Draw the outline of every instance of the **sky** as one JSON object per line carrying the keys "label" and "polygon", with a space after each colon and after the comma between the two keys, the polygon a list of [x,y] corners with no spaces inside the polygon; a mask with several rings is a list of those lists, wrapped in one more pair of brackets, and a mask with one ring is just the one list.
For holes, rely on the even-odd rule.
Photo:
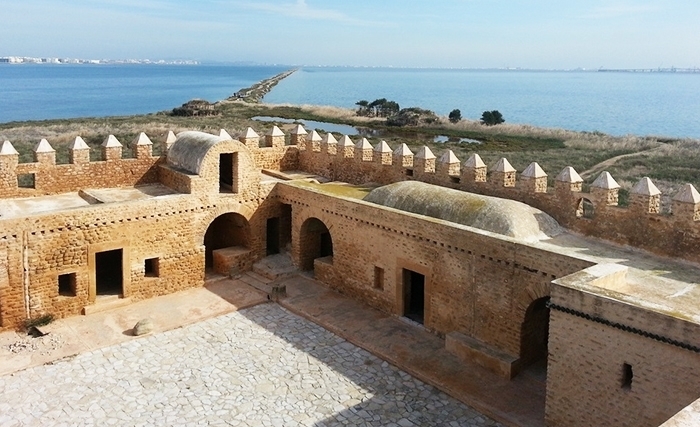
{"label": "sky", "polygon": [[89,59],[189,59],[209,61],[299,65],[488,68],[514,67],[542,69],[700,67],[700,1],[696,0],[382,0],[240,0],[0,0],[0,56],[59,57]]}

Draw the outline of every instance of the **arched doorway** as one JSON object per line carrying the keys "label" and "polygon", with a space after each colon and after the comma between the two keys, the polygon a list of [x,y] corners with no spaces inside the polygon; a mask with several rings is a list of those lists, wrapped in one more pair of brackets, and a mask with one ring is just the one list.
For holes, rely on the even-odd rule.
{"label": "arched doorway", "polygon": [[586,198],[582,198],[577,202],[576,217],[581,218],[592,219],[595,214],[595,206],[590,200]]}
{"label": "arched doorway", "polygon": [[546,304],[551,299],[547,296],[535,300],[531,302],[526,311],[521,330],[520,363],[520,368],[523,369],[531,366],[537,371],[546,376],[546,365],[548,353],[549,317],[550,311]]}
{"label": "arched doorway", "polygon": [[314,266],[314,260],[318,258],[329,257],[333,257],[333,245],[331,235],[326,225],[320,220],[316,218],[308,218],[302,225],[300,231],[300,259],[301,269],[305,271],[313,270]]}
{"label": "arched doorway", "polygon": [[209,226],[204,236],[205,254],[205,265],[208,270],[213,267],[213,251],[220,249],[233,247],[248,248],[250,239],[250,229],[249,224],[246,218],[240,214],[236,213],[226,213],[215,218]]}

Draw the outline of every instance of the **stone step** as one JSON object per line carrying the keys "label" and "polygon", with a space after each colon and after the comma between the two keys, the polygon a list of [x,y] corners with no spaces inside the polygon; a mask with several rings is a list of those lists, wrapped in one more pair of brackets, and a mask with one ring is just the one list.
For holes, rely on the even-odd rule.
{"label": "stone step", "polygon": [[246,272],[237,279],[240,280],[252,287],[264,292],[269,300],[277,301],[279,298],[286,297],[286,286],[263,278],[265,280],[259,280],[255,277],[261,277],[253,272]]}
{"label": "stone step", "polygon": [[111,295],[109,296],[103,296],[97,297],[95,303],[91,305],[85,306],[83,309],[83,315],[88,315],[113,309],[122,307],[128,305],[132,302],[130,297],[124,298],[120,298],[119,295]]}
{"label": "stone step", "polygon": [[290,276],[298,272],[298,269],[293,264],[289,255],[287,254],[278,254],[269,256],[259,261],[253,265],[253,272],[269,279],[274,280]]}
{"label": "stone step", "polygon": [[273,280],[269,278],[261,275],[253,271],[249,271],[245,273],[251,277],[259,281],[264,283],[268,283],[272,281]]}

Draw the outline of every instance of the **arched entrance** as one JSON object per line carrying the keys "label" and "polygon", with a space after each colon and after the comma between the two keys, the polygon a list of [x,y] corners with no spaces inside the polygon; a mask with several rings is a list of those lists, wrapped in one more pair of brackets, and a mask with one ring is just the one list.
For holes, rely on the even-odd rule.
{"label": "arched entrance", "polygon": [[208,270],[212,269],[213,265],[213,252],[220,249],[237,247],[242,249],[248,248],[250,239],[250,229],[249,224],[246,218],[240,214],[236,213],[226,213],[215,218],[209,226],[204,236],[205,254],[205,265]]}
{"label": "arched entrance", "polygon": [[308,218],[302,225],[300,231],[300,259],[301,269],[305,271],[313,270],[314,266],[314,260],[318,258],[329,257],[333,257],[333,245],[331,235],[326,225],[320,220],[316,218]]}
{"label": "arched entrance", "polygon": [[521,330],[520,365],[521,369],[532,366],[538,371],[546,372],[546,364],[548,352],[549,313],[550,311],[547,304],[549,296],[535,299],[527,308]]}
{"label": "arched entrance", "polygon": [[576,217],[581,218],[592,219],[595,214],[595,206],[590,200],[586,198],[582,198],[577,202]]}

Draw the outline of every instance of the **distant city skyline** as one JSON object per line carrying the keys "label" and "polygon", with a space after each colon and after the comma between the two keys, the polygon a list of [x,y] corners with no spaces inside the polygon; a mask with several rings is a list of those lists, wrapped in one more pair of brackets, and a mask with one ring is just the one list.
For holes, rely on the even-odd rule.
{"label": "distant city skyline", "polygon": [[697,23],[700,19],[700,2],[679,0],[640,0],[563,2],[547,0],[485,2],[473,0],[450,0],[437,3],[391,0],[376,2],[361,0],[339,4],[328,0],[236,1],[205,0],[194,2],[179,0],[31,0],[20,2],[0,1],[3,14],[0,29],[0,56],[26,56],[43,58],[182,59],[204,62],[243,62],[297,65],[470,68],[591,69],[606,68],[619,69],[700,68],[700,39],[697,35]]}

